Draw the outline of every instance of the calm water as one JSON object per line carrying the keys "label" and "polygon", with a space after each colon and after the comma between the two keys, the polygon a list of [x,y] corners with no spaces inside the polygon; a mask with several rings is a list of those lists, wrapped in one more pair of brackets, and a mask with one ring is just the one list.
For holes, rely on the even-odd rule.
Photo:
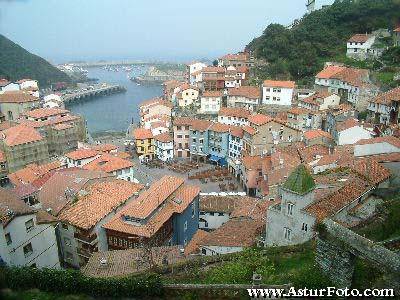
{"label": "calm water", "polygon": [[[114,94],[107,96],[93,98],[85,102],[77,102],[66,107],[74,113],[84,116],[87,121],[88,129],[90,133],[110,131],[120,131],[125,132],[133,118],[134,122],[138,122],[138,104],[145,100],[162,95],[162,86],[140,86],[126,78],[128,73],[122,70],[115,72],[107,71],[100,68],[88,68],[89,73],[87,77],[99,79],[99,82],[105,82],[122,85],[127,89],[126,93]],[[130,74],[134,76],[143,72],[143,69],[136,69]]]}

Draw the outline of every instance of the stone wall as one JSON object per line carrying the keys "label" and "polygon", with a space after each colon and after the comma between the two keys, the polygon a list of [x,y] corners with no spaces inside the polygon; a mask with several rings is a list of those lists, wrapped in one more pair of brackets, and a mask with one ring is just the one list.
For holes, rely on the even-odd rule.
{"label": "stone wall", "polygon": [[361,236],[337,223],[327,218],[323,223],[319,231],[319,236],[317,239],[316,262],[337,287],[350,287],[354,270],[355,257],[360,257],[370,262],[387,274],[388,284],[397,291],[400,291],[400,254],[392,251],[379,244]]}

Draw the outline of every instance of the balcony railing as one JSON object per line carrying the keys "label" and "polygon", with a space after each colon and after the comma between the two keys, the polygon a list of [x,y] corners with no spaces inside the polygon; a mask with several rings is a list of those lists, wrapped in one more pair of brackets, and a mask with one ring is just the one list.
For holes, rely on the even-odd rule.
{"label": "balcony railing", "polygon": [[97,240],[97,236],[94,232],[94,234],[86,235],[76,232],[74,234],[74,238],[82,242],[90,244],[94,244]]}
{"label": "balcony railing", "polygon": [[80,248],[78,248],[77,251],[78,255],[85,256],[83,257],[90,258],[92,254],[92,252],[86,249]]}

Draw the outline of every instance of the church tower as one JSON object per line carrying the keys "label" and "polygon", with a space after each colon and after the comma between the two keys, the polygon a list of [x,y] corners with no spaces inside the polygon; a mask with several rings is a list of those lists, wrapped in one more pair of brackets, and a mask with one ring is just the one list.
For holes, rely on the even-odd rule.
{"label": "church tower", "polygon": [[310,13],[314,11],[315,10],[315,6],[316,0],[306,0],[306,2],[307,12]]}

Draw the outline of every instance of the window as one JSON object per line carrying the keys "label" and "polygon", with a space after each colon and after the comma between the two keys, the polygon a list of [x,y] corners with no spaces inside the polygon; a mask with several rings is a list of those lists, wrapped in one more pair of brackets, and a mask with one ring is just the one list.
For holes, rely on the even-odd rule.
{"label": "window", "polygon": [[308,231],[308,224],[304,223],[302,225],[302,230],[306,232]]}
{"label": "window", "polygon": [[33,219],[31,219],[26,222],[25,223],[26,231],[28,232],[32,230],[34,226],[34,222]]}
{"label": "window", "polygon": [[288,228],[284,228],[284,236],[286,240],[290,241],[291,239],[291,230]]}
{"label": "window", "polygon": [[182,138],[182,135],[177,135],[177,138]]}
{"label": "window", "polygon": [[207,253],[205,249],[203,247],[201,251],[203,255],[206,255]]}
{"label": "window", "polygon": [[187,239],[185,237],[184,242],[184,246],[188,245],[187,244]]}
{"label": "window", "polygon": [[287,206],[287,214],[291,216],[292,214],[293,216],[293,210],[294,204],[290,203],[288,203]]}
{"label": "window", "polygon": [[192,204],[192,217],[193,219],[196,214],[196,205],[194,201]]}
{"label": "window", "polygon": [[223,213],[218,213],[219,216],[223,216],[225,214]]}
{"label": "window", "polygon": [[5,237],[7,245],[13,244],[12,243],[12,241],[10,233],[6,233],[8,234],[5,234]]}
{"label": "window", "polygon": [[72,245],[71,240],[69,238],[65,237],[64,240],[65,245],[70,246]]}
{"label": "window", "polygon": [[185,221],[184,226],[184,231],[187,231],[187,221]]}
{"label": "window", "polygon": [[29,257],[33,252],[32,244],[30,243],[26,245],[23,248],[24,255],[25,257]]}

